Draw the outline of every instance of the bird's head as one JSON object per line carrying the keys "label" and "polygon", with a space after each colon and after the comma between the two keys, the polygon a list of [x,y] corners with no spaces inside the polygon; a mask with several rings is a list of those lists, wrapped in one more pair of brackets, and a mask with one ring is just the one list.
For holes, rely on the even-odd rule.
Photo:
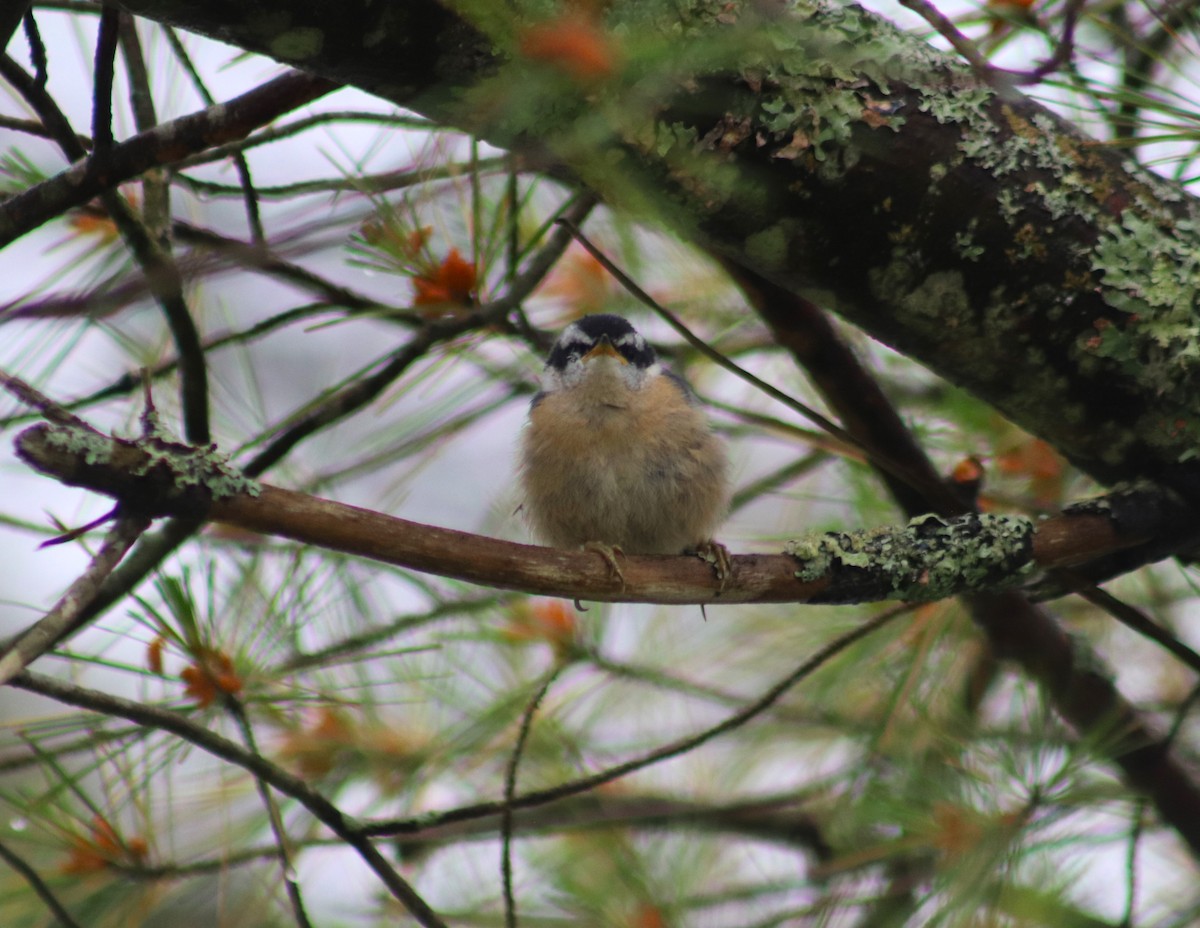
{"label": "bird's head", "polygon": [[632,391],[640,390],[648,380],[661,373],[654,350],[625,318],[610,314],[586,315],[565,328],[557,340],[548,357],[542,389],[548,393],[575,389],[585,385],[616,390],[623,388]]}

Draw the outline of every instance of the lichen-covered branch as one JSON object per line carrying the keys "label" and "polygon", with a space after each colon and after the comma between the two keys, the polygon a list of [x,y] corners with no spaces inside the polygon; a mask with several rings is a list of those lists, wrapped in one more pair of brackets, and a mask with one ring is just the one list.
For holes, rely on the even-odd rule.
{"label": "lichen-covered branch", "polygon": [[1178,523],[1195,521],[1182,506],[1165,512],[1160,523],[1121,520],[1112,507],[1069,513],[1036,527],[1023,517],[970,514],[954,520],[924,515],[906,525],[852,533],[831,533],[795,541],[786,555],[736,555],[730,579],[722,586],[704,560],[686,557],[621,556],[622,577],[615,577],[607,561],[591,552],[559,550],[512,543],[409,521],[247,480],[211,449],[194,449],[156,436],[139,442],[112,438],[78,425],[40,424],[17,436],[17,454],[35,469],[66,483],[111,496],[129,513],[199,517],[412,569],[505,589],[595,601],[728,604],[751,602],[849,603],[887,600],[926,601],[966,593],[1012,588],[1035,571],[1081,564],[1109,552],[1146,543],[1148,530],[1178,533]]}
{"label": "lichen-covered branch", "polygon": [[917,517],[900,529],[886,528],[854,533],[829,533],[789,543],[787,551],[801,564],[796,576],[803,581],[829,577],[830,585],[820,596],[821,602],[864,601],[867,590],[875,591],[879,598],[912,601],[936,601],[961,592],[1015,586],[1034,569],[1033,550],[1034,526],[1030,520],[1019,517],[969,514],[949,521],[933,515]]}

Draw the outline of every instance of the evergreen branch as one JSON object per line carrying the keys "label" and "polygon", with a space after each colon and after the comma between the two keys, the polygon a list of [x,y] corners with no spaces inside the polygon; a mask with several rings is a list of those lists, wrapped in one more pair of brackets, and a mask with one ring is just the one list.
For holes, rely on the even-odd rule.
{"label": "evergreen branch", "polygon": [[45,696],[59,702],[112,717],[118,717],[173,734],[214,756],[237,766],[295,800],[357,853],[388,889],[425,928],[446,928],[443,922],[402,876],[390,865],[356,824],[335,805],[299,778],[252,752],[176,712],[143,704],[24,671],[14,678],[9,685]]}

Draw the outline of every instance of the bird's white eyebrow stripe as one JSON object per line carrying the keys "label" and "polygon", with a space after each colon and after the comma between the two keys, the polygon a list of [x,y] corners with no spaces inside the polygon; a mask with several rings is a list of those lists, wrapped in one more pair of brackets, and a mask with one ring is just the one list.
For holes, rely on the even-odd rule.
{"label": "bird's white eyebrow stripe", "polygon": [[579,342],[586,343],[592,341],[577,324],[571,323],[561,334],[558,340],[559,344],[565,345]]}

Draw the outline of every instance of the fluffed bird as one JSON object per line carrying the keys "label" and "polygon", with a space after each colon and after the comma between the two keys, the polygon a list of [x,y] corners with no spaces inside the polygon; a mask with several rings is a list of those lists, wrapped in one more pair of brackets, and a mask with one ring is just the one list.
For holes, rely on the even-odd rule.
{"label": "fluffed bird", "polygon": [[620,571],[610,553],[614,549],[627,554],[698,554],[714,564],[723,583],[729,554],[711,538],[727,511],[729,492],[728,461],[723,443],[714,435],[688,383],[659,364],[654,350],[626,319],[613,314],[593,314],[567,325],[552,348],[544,369],[541,391],[534,397],[522,439],[520,476],[524,492],[523,508],[536,538],[549,545],[562,548],[583,547],[599,549],[619,577]]}

